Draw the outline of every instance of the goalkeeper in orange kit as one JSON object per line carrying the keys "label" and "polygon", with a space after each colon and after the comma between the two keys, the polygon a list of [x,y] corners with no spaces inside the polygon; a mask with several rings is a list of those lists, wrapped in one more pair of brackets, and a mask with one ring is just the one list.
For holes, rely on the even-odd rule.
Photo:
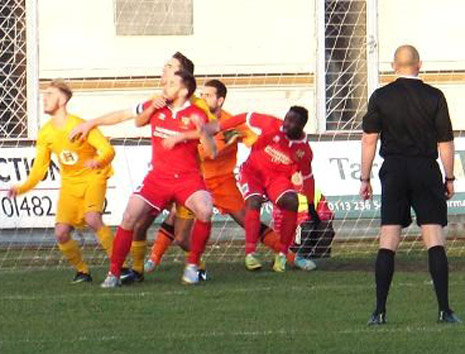
{"label": "goalkeeper in orange kit", "polygon": [[20,185],[11,187],[8,192],[8,197],[13,198],[34,188],[44,177],[49,167],[52,152],[56,155],[59,161],[61,178],[61,185],[56,215],[55,234],[58,243],[58,247],[65,257],[75,268],[77,272],[72,283],[79,283],[92,281],[89,269],[82,256],[79,245],[71,236],[71,231],[86,224],[94,231],[107,254],[111,255],[113,236],[111,230],[102,222],[102,213],[105,197],[107,180],[112,174],[111,162],[114,157],[114,149],[101,133],[94,128],[85,141],[71,141],[67,138],[71,130],[84,121],[80,118],[68,113],[66,106],[72,95],[71,89],[62,81],[52,81],[43,94],[44,112],[52,117],[41,129],[38,136],[36,150],[36,155],[32,169],[26,181]]}

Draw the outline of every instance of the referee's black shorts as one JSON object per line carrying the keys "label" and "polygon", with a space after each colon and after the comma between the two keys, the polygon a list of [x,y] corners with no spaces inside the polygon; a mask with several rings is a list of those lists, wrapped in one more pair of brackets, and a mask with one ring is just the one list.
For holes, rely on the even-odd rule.
{"label": "referee's black shorts", "polygon": [[417,225],[432,224],[447,225],[447,208],[444,184],[443,184],[441,172],[437,163],[434,159],[419,157],[386,157],[379,172],[382,189],[381,220],[381,225],[400,225],[405,228],[412,222],[411,213],[411,206],[414,210],[417,218]]}

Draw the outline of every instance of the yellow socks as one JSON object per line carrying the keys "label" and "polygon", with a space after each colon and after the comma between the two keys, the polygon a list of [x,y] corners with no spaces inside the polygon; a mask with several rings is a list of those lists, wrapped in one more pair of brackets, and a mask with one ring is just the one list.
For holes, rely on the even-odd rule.
{"label": "yellow socks", "polygon": [[70,264],[74,266],[78,272],[86,273],[89,274],[89,269],[86,263],[84,262],[80,248],[78,244],[75,240],[71,239],[64,243],[58,243],[58,247]]}
{"label": "yellow socks", "polygon": [[132,269],[137,272],[139,273],[143,273],[144,271],[144,261],[146,250],[146,240],[141,240],[143,241],[132,241],[131,247],[132,263]]}

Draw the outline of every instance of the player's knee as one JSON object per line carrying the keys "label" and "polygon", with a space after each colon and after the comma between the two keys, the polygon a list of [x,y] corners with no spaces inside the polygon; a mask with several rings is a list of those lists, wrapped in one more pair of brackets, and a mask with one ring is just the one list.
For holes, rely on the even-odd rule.
{"label": "player's knee", "polygon": [[213,207],[207,203],[207,204],[196,208],[195,215],[196,219],[197,219],[203,222],[209,222],[211,219],[213,215]]}
{"label": "player's knee", "polygon": [[100,228],[104,226],[101,215],[100,213],[86,213],[84,217],[86,223],[92,230],[96,231],[100,229]]}
{"label": "player's knee", "polygon": [[285,210],[296,211],[298,210],[299,203],[297,193],[289,192],[280,197],[280,198],[277,202],[278,206]]}
{"label": "player's knee", "polygon": [[133,230],[136,224],[137,220],[134,214],[130,211],[126,210],[123,215],[123,219],[121,224],[122,228],[126,229],[127,230]]}
{"label": "player's knee", "polygon": [[68,242],[71,238],[69,229],[60,227],[56,227],[55,230],[55,237],[58,243],[62,244]]}

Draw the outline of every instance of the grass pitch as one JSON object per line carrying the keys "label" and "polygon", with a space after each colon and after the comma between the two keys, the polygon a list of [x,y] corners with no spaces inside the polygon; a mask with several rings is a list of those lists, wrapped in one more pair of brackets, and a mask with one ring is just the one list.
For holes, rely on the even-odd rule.
{"label": "grass pitch", "polygon": [[[398,256],[395,277],[388,304],[388,324],[377,328],[367,327],[366,323],[374,306],[374,293],[372,267],[373,259],[335,259],[325,260],[318,271],[308,273],[294,269],[282,274],[272,273],[270,263],[260,272],[247,272],[241,263],[219,264],[209,262],[210,281],[199,286],[184,286],[180,284],[182,265],[171,263],[161,268],[157,273],[148,275],[144,283],[117,289],[103,290],[98,286],[105,276],[106,268],[93,268],[94,284],[70,285],[73,274],[71,269],[55,269],[0,272],[0,353],[61,353],[133,353],[180,353],[386,353],[463,353],[465,349],[465,325],[442,325],[436,323],[437,309],[424,254],[419,256]],[[465,260],[451,258],[451,301],[458,315],[465,319]]]}

